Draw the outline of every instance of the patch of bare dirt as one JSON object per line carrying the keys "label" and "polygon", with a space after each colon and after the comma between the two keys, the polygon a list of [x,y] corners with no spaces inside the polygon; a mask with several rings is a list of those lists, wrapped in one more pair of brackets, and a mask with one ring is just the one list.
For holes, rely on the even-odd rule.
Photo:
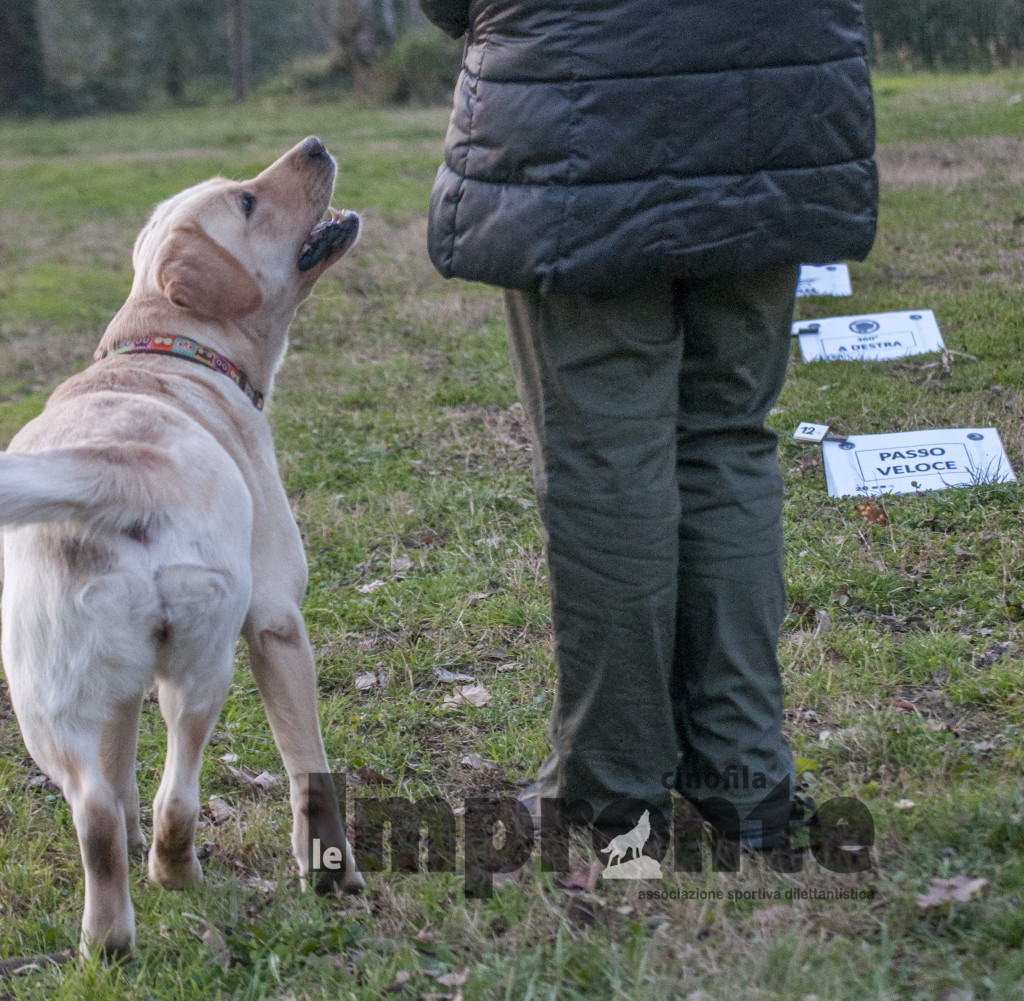
{"label": "patch of bare dirt", "polygon": [[902,110],[913,110],[925,107],[940,107],[947,108],[951,105],[976,104],[1011,99],[1013,92],[1002,84],[981,77],[960,85],[953,90],[942,88],[926,88],[916,89],[892,98],[892,106]]}
{"label": "patch of bare dirt", "polygon": [[887,190],[901,190],[916,185],[927,185],[952,190],[962,184],[982,178],[994,177],[1013,182],[1024,182],[1024,137],[988,136],[967,138],[953,142],[896,142],[880,146],[876,155],[882,189]]}
{"label": "patch of bare dirt", "polygon": [[0,381],[14,381],[17,387],[15,398],[32,392],[49,391],[59,382],[73,374],[82,364],[90,361],[102,333],[97,331],[81,332],[56,331],[41,329],[21,338],[15,338],[5,342],[0,353]]}
{"label": "patch of bare dirt", "polygon": [[113,153],[97,154],[91,152],[64,154],[55,157],[25,156],[4,158],[0,159],[0,169],[15,169],[36,166],[43,162],[51,162],[55,160],[62,165],[88,164],[113,165],[128,163],[160,164],[168,161],[226,159],[224,160],[239,159],[238,149],[228,149],[209,147],[160,150],[143,150]]}
{"label": "patch of bare dirt", "polygon": [[531,468],[532,447],[526,415],[520,403],[515,403],[505,409],[499,406],[465,405],[448,409],[446,413],[452,420],[450,437],[456,450],[455,457],[465,459],[473,465],[500,466],[504,468],[527,470]]}
{"label": "patch of bare dirt", "polygon": [[821,732],[835,730],[838,724],[830,714],[799,706],[784,708],[784,714],[785,728],[788,733],[801,733],[817,739]]}

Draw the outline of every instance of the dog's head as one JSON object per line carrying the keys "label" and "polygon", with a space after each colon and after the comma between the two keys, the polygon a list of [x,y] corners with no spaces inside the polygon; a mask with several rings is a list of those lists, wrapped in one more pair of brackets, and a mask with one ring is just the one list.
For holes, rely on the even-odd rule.
{"label": "dog's head", "polygon": [[175,306],[199,318],[216,320],[265,319],[270,326],[288,323],[297,305],[308,295],[319,276],[357,241],[361,223],[356,213],[329,208],[336,174],[336,163],[318,138],[309,136],[253,179],[239,182],[218,177],[191,187],[160,204],[138,237],[134,249],[135,293],[162,295]]}

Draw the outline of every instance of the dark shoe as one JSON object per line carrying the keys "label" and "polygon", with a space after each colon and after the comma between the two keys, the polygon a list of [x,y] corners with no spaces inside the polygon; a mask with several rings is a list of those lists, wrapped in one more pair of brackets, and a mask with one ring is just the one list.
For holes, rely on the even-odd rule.
{"label": "dark shoe", "polygon": [[[615,838],[628,835],[636,830],[639,817],[635,816],[644,804],[636,802],[631,814],[609,818],[606,814],[602,814],[595,823],[588,805],[581,802],[565,805],[562,801],[541,798],[537,782],[531,782],[520,791],[517,799],[530,815],[535,835],[543,840],[546,852],[561,853],[568,850],[568,840],[573,832],[589,833],[595,849],[600,852]],[[650,824],[642,849],[646,854],[656,858],[664,857],[668,849],[671,829],[659,812]]]}
{"label": "dark shoe", "polygon": [[540,833],[542,825],[541,800],[538,784],[535,782],[531,782],[522,789],[517,798],[519,803],[524,807],[530,815],[535,833]]}
{"label": "dark shoe", "polygon": [[764,833],[758,838],[742,844],[744,850],[758,854],[773,871],[784,873],[794,873],[802,870],[804,863],[804,856],[809,847],[798,834],[817,824],[817,807],[812,797],[796,794],[792,798],[789,822],[786,830]]}
{"label": "dark shoe", "polygon": [[799,832],[817,826],[818,820],[818,807],[813,798],[805,794],[795,793],[792,800],[789,824],[789,832],[790,838]]}
{"label": "dark shoe", "polygon": [[571,829],[585,829],[590,827],[592,815],[588,805],[583,801],[566,804],[561,800],[541,798],[538,782],[531,782],[520,790],[517,800],[524,807],[531,817],[535,833],[541,833],[545,830],[556,831],[563,833]]}
{"label": "dark shoe", "polygon": [[[724,845],[730,845],[748,852],[769,852],[779,850],[790,850],[795,835],[817,824],[817,807],[813,799],[806,795],[796,794],[791,798],[790,815],[785,828],[762,830],[759,834],[739,835],[735,828],[727,829],[723,828],[720,817],[710,815],[702,809],[699,801],[688,801],[697,812],[716,832],[718,841]],[[803,852],[803,845],[793,849]]]}

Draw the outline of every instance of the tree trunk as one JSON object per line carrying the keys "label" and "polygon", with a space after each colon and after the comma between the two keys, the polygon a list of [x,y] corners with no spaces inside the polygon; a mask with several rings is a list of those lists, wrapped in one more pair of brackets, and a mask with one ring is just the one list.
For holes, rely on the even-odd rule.
{"label": "tree trunk", "polygon": [[244,101],[247,96],[250,82],[251,66],[251,47],[248,29],[246,0],[228,0],[228,16],[227,20],[228,30],[229,64],[236,100]]}
{"label": "tree trunk", "polygon": [[0,6],[0,112],[37,109],[43,105],[45,76],[42,49],[34,0],[4,0]]}
{"label": "tree trunk", "polygon": [[389,51],[393,46],[398,34],[398,30],[393,0],[380,0],[379,7],[379,23],[380,27],[379,36],[381,45]]}
{"label": "tree trunk", "polygon": [[387,55],[393,46],[399,31],[399,25],[394,0],[339,0],[339,26],[338,30],[339,64],[353,79],[358,89],[361,82],[371,75],[372,67]]}

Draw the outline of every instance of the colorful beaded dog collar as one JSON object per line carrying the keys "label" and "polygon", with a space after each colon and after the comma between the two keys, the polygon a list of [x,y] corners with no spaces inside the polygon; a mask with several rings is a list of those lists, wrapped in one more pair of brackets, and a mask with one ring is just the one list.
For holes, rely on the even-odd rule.
{"label": "colorful beaded dog collar", "polygon": [[243,391],[257,409],[262,411],[264,404],[264,394],[256,389],[245,374],[227,358],[191,339],[161,335],[156,335],[147,339],[137,339],[130,343],[111,350],[104,350],[95,356],[97,361],[118,354],[151,353],[167,354],[197,363],[227,376]]}

